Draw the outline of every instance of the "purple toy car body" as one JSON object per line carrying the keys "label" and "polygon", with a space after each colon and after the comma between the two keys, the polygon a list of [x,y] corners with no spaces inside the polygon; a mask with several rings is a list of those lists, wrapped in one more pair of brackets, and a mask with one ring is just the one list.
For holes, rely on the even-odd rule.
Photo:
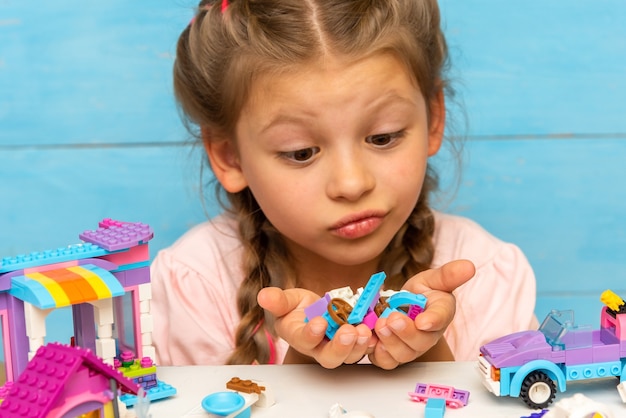
{"label": "purple toy car body", "polygon": [[532,408],[542,409],[549,405],[555,397],[556,389],[566,391],[566,381],[571,381],[616,376],[621,380],[625,377],[626,355],[626,303],[611,291],[607,290],[602,295],[601,300],[607,305],[602,308],[600,329],[594,330],[587,326],[574,326],[573,311],[553,311],[549,313],[537,331],[523,331],[501,337],[481,347],[479,359],[479,370],[486,388],[497,396],[521,397]]}

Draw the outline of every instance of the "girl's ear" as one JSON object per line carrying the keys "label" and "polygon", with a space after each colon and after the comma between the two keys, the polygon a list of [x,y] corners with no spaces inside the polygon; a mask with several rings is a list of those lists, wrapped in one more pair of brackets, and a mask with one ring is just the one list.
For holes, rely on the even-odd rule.
{"label": "girl's ear", "polygon": [[247,187],[247,182],[240,167],[239,160],[235,146],[231,140],[226,138],[216,138],[212,131],[207,128],[201,128],[202,137],[205,150],[208,156],[212,170],[217,179],[225,190],[230,193],[235,193],[239,192]]}
{"label": "girl's ear", "polygon": [[433,156],[438,152],[442,145],[445,128],[445,119],[446,115],[445,108],[445,97],[442,87],[439,90],[429,103],[430,107],[430,121],[429,134],[428,155]]}

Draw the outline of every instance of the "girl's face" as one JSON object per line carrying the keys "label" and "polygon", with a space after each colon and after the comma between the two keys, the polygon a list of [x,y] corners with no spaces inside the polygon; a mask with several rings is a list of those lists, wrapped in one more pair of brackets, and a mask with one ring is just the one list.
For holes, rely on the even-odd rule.
{"label": "girl's face", "polygon": [[[227,190],[234,193],[248,186],[268,219],[286,239],[288,247],[297,260],[320,260],[345,266],[363,265],[377,259],[413,210],[422,188],[428,157],[436,153],[441,143],[444,123],[443,96],[439,96],[431,110],[431,122],[429,127],[426,102],[419,89],[408,75],[403,64],[392,55],[383,54],[350,63],[329,59],[319,66],[306,66],[301,70],[277,77],[263,77],[255,82],[249,99],[236,126],[235,148],[227,159],[227,175],[215,174]],[[209,155],[215,170],[216,161],[209,148]]]}

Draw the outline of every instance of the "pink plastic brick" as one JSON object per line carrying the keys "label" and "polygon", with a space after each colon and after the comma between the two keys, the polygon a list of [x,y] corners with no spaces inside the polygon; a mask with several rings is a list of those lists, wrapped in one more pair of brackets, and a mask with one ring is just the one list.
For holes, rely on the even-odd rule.
{"label": "pink plastic brick", "polygon": [[416,385],[415,392],[409,392],[409,396],[413,401],[422,402],[432,398],[443,398],[447,406],[451,408],[459,408],[467,405],[469,398],[469,391],[457,389],[451,386],[432,384],[417,383]]}

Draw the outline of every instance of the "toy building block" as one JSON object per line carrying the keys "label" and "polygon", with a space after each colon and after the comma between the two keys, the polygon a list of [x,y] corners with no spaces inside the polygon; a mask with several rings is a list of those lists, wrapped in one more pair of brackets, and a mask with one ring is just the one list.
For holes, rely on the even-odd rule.
{"label": "toy building block", "polygon": [[563,399],[556,403],[543,417],[546,418],[579,418],[594,417],[613,418],[615,416],[606,405],[604,405],[590,399],[581,393],[577,393],[571,397]]}
{"label": "toy building block", "polygon": [[271,387],[261,381],[255,380],[253,382],[260,387],[264,388],[259,394],[259,400],[255,403],[255,407],[266,408],[273,406],[276,402],[274,393]]}
{"label": "toy building block", "polygon": [[232,377],[226,384],[227,389],[248,393],[255,393],[260,394],[266,388],[255,383],[250,380],[243,380],[237,377]]}
{"label": "toy building block", "polygon": [[432,384],[417,383],[414,392],[409,392],[408,394],[411,400],[419,402],[427,401],[430,399],[444,399],[446,405],[453,409],[460,408],[467,405],[470,395],[469,391],[457,389],[451,386]]}
{"label": "toy building block", "polygon": [[379,292],[386,278],[386,274],[382,271],[371,276],[361,295],[359,297],[353,309],[348,318],[347,322],[350,324],[360,324],[368,311],[368,310],[373,309],[373,305],[375,305],[378,299]]}
{"label": "toy building block", "polygon": [[327,292],[326,295],[310,305],[305,307],[304,311],[306,316],[305,321],[307,322],[311,319],[318,316],[322,316],[326,312],[329,301],[330,302],[331,298]]}
{"label": "toy building block", "polygon": [[17,270],[58,263],[75,260],[78,258],[91,258],[103,256],[110,253],[97,245],[89,243],[83,244],[78,244],[70,245],[56,249],[47,250],[39,252],[32,252],[27,255],[19,255],[12,257],[5,257],[0,260],[0,274]]}
{"label": "toy building block", "polygon": [[626,380],[626,375],[623,374],[626,357],[626,313],[623,300],[609,290],[602,294],[601,299],[605,304],[600,311],[600,329],[592,329],[588,326],[575,326],[573,311],[551,311],[546,317],[539,329],[534,331],[523,331],[503,336],[482,346],[478,360],[479,370],[486,388],[497,396],[520,397],[529,406],[536,409],[544,409],[554,400],[557,389],[564,393],[569,381],[619,377],[622,382]]}
{"label": "toy building block", "polygon": [[425,418],[443,418],[445,413],[446,403],[444,399],[440,398],[429,398],[426,403],[425,410]]}
{"label": "toy building block", "polygon": [[105,219],[99,223],[99,228],[95,230],[86,231],[79,235],[79,238],[85,241],[99,246],[109,251],[115,251],[132,247],[148,241],[153,237],[153,232],[151,227],[146,224],[115,221],[109,219]]}
{"label": "toy building block", "polygon": [[42,418],[53,416],[65,416],[69,412],[83,414],[94,410],[94,403],[102,405],[103,409],[112,406],[117,409],[117,388],[136,394],[139,387],[119,372],[102,361],[89,350],[55,343],[40,347],[18,380],[14,381],[0,406],[0,416],[7,418],[19,417]]}
{"label": "toy building block", "polygon": [[421,294],[415,294],[405,291],[401,291],[394,294],[387,299],[387,304],[390,306],[384,310],[380,317],[387,317],[394,311],[400,312],[400,308],[404,306],[408,307],[407,315],[413,320],[420,313],[424,311],[427,300],[425,296]]}
{"label": "toy building block", "polygon": [[[120,354],[120,357],[115,359],[114,366],[126,377],[130,379],[144,390],[149,401],[154,401],[174,396],[177,392],[174,387],[157,379],[157,367],[148,356],[137,360],[131,352],[125,351]],[[128,406],[132,406],[136,404],[139,399],[131,394],[124,394],[119,398]]]}
{"label": "toy building block", "polygon": [[601,294],[600,299],[608,308],[617,313],[624,313],[622,311],[626,305],[626,302],[619,296],[610,290],[606,290]]}
{"label": "toy building block", "polygon": [[[366,286],[354,295],[350,288],[346,287],[329,291],[324,296],[305,308],[305,323],[317,316],[322,316],[327,322],[326,337],[331,340],[341,325],[346,324],[357,325],[362,323],[373,329],[379,317],[387,316],[394,310],[408,315],[412,320],[425,309],[426,299],[423,295],[416,295],[406,291],[382,291],[392,296],[381,298],[381,289],[386,277],[385,272],[380,272],[371,276]],[[391,300],[392,305],[382,302]],[[400,309],[407,306],[406,310]]]}
{"label": "toy building block", "polygon": [[622,381],[617,385],[617,389],[621,399],[623,403],[626,403],[626,381]]}
{"label": "toy building block", "polygon": [[[90,349],[106,362],[112,364],[117,351],[132,348],[137,356],[155,356],[152,344],[152,317],[150,313],[150,286],[148,241],[153,237],[152,229],[147,224],[122,222],[106,219],[99,223],[98,231],[87,231],[79,236],[92,241],[14,257],[4,257],[0,263],[0,303],[10,321],[0,324],[0,332],[10,344],[10,351],[5,354],[6,380],[14,380],[27,366],[29,361],[43,343],[46,332],[45,318],[51,310],[66,306],[72,309],[74,339],[77,346]],[[119,332],[113,333],[114,325]]]}
{"label": "toy building block", "polygon": [[241,379],[238,377],[232,377],[226,384],[226,388],[232,390],[239,392],[242,394],[254,394],[258,395],[258,399],[254,403],[255,406],[264,408],[269,407],[275,404],[274,392],[262,382],[245,379]]}
{"label": "toy building block", "polygon": [[522,418],[540,418],[544,416],[548,411],[548,409],[543,409],[543,410],[536,412],[534,412],[527,416],[519,417]]}

